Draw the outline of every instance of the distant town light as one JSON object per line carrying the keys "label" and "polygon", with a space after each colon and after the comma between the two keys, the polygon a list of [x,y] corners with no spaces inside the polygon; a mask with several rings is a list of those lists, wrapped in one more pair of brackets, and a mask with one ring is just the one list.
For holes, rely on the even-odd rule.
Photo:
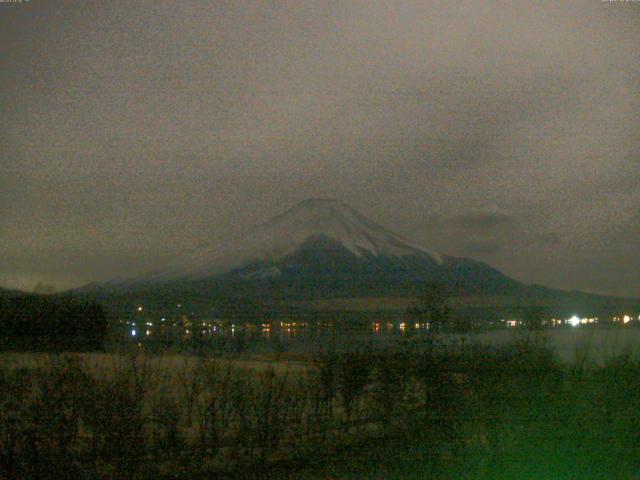
{"label": "distant town light", "polygon": [[630,316],[628,315],[624,315],[623,319],[623,323],[626,324],[630,322],[631,320]]}
{"label": "distant town light", "polygon": [[136,331],[134,328],[131,332],[131,335],[135,337],[136,335]]}
{"label": "distant town light", "polygon": [[144,309],[143,308],[142,306],[138,306],[137,310],[140,312]]}
{"label": "distant town light", "polygon": [[569,319],[569,323],[574,327],[577,327],[580,323],[580,319],[575,315]]}

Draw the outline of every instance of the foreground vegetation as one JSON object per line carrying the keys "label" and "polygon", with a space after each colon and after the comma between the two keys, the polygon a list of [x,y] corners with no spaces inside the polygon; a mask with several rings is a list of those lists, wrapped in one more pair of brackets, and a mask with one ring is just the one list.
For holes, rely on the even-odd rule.
{"label": "foreground vegetation", "polygon": [[265,365],[198,357],[159,360],[133,352],[121,356],[41,355],[29,367],[4,362],[0,368],[0,478],[329,478],[610,478],[635,478],[640,468],[640,363],[629,356],[619,356],[598,367],[583,357],[571,365],[558,363],[540,335],[522,337],[500,347],[463,344],[442,349],[433,339],[406,341],[382,352],[361,347],[345,353],[323,352],[308,359],[306,366]]}

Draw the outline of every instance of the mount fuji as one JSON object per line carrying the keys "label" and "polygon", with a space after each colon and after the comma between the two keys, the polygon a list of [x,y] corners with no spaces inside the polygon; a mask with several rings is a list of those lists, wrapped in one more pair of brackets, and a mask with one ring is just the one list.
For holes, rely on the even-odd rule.
{"label": "mount fuji", "polygon": [[329,199],[308,199],[263,223],[257,225],[241,236],[221,242],[206,243],[177,257],[157,270],[132,278],[118,278],[102,284],[90,284],[77,292],[107,302],[111,307],[125,312],[139,302],[165,309],[180,303],[189,303],[194,310],[246,317],[258,312],[276,311],[284,305],[315,305],[317,300],[333,301],[339,299],[364,300],[367,305],[377,304],[372,299],[396,299],[398,305],[421,294],[427,284],[438,284],[445,287],[449,296],[460,299],[462,305],[487,309],[497,316],[499,309],[508,312],[512,305],[524,302],[536,302],[570,311],[576,308],[617,308],[618,299],[577,292],[570,292],[521,283],[484,263],[473,259],[441,255],[409,241],[381,226],[341,201]]}
{"label": "mount fuji", "polygon": [[455,289],[470,293],[499,289],[511,293],[519,288],[521,284],[480,261],[441,255],[411,242],[381,226],[341,201],[332,199],[308,199],[248,231],[245,235],[218,243],[206,243],[174,259],[168,264],[154,271],[129,279],[117,279],[100,286],[116,290],[175,286],[181,290],[187,285],[215,287],[218,291],[231,285],[246,291],[259,291],[259,296],[317,297],[407,295],[412,294],[424,287],[425,282],[445,284]]}
{"label": "mount fuji", "polygon": [[[308,199],[279,215],[251,229],[242,237],[229,240],[221,244],[203,244],[194,250],[177,258],[164,268],[140,277],[136,281],[152,282],[176,280],[196,280],[234,271],[243,272],[244,277],[255,278],[279,275],[281,265],[286,269],[293,266],[296,258],[303,254],[309,261],[310,250],[316,246],[319,257],[332,256],[351,257],[352,262],[360,263],[365,260],[414,258],[433,265],[440,263],[441,259],[437,254],[412,244],[369,219],[344,203],[334,199]],[[254,267],[264,267],[256,271]]]}

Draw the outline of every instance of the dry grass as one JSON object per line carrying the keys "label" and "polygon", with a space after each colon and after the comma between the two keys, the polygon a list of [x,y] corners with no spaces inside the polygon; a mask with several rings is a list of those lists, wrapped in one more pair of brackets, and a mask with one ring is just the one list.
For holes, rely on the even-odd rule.
{"label": "dry grass", "polygon": [[[140,359],[148,362],[151,370],[158,371],[174,372],[185,367],[194,367],[200,363],[210,364],[214,363],[223,368],[230,365],[240,369],[254,370],[259,371],[272,368],[281,374],[288,371],[297,372],[305,372],[309,367],[303,363],[300,357],[290,360],[285,359],[277,361],[267,356],[256,356],[249,359],[235,359],[229,358],[217,359],[208,359],[187,355],[139,355]],[[76,359],[88,372],[103,373],[117,370],[128,357],[125,355],[113,353],[66,353],[58,354],[44,353],[2,352],[0,356],[0,370],[25,370],[36,369],[51,364],[53,359],[62,360],[69,358]]]}

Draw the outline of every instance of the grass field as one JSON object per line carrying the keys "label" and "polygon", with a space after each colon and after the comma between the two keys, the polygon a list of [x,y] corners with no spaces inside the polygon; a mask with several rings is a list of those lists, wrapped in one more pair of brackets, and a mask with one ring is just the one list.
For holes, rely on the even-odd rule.
{"label": "grass field", "polygon": [[558,360],[542,335],[513,337],[493,347],[469,342],[453,347],[403,342],[383,352],[360,349],[342,353],[328,352],[308,358],[307,363],[172,356],[148,356],[137,354],[74,354],[58,355],[3,353],[0,358],[0,478],[225,478],[518,479],[638,478],[640,463],[640,363],[630,355],[616,355],[595,363],[583,355],[570,362]]}

